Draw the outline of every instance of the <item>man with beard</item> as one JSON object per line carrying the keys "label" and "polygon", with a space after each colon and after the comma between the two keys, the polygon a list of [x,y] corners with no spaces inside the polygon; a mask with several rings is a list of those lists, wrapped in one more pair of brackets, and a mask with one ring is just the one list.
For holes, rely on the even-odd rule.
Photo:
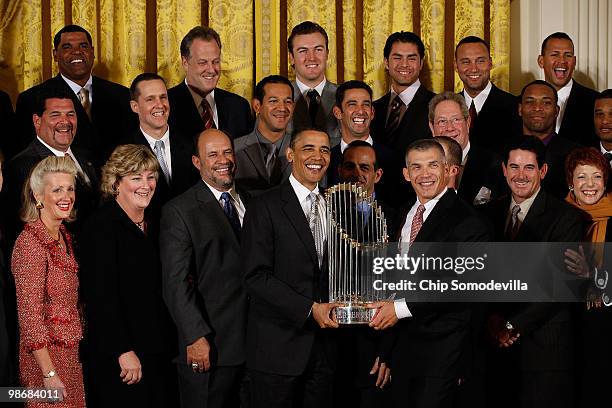
{"label": "man with beard", "polygon": [[288,178],[291,172],[291,166],[286,157],[286,150],[290,142],[290,134],[287,129],[292,117],[294,107],[292,83],[286,78],[278,75],[272,75],[264,78],[255,87],[253,103],[253,108],[257,116],[256,127],[252,132],[235,140],[236,161],[237,165],[236,180],[252,197],[280,183]]}
{"label": "man with beard", "polygon": [[240,388],[244,372],[247,299],[242,286],[239,249],[242,222],[245,211],[245,195],[234,184],[235,162],[231,139],[220,130],[210,129],[202,132],[197,139],[197,150],[191,160],[200,173],[201,180],[184,193],[170,201],[163,207],[160,230],[160,254],[162,265],[163,295],[178,332],[179,356],[174,360],[177,366],[182,407],[239,407]]}
{"label": "man with beard", "polygon": [[544,80],[554,87],[558,95],[557,103],[559,110],[554,129],[557,134],[574,142],[586,146],[597,146],[598,140],[593,129],[591,119],[595,100],[597,92],[580,84],[572,78],[576,63],[573,40],[565,32],[555,32],[544,39],[542,43],[541,52],[537,59],[539,67],[544,71]]}
{"label": "man with beard", "polygon": [[[471,143],[501,155],[506,143],[513,137],[520,133],[521,123],[517,113],[517,101],[515,96],[500,89],[490,81],[490,75],[493,64],[491,58],[489,44],[481,38],[474,36],[468,36],[459,41],[455,50],[455,68],[463,84],[464,89],[461,93],[469,110],[470,124],[469,129]],[[499,120],[504,120],[504,126],[499,126]]]}
{"label": "man with beard", "polygon": [[595,100],[594,115],[594,124],[595,130],[600,142],[600,151],[612,165],[612,89],[608,89],[601,92]]}
{"label": "man with beard", "polygon": [[560,199],[564,199],[568,192],[565,174],[565,158],[570,151],[579,146],[575,143],[565,138],[560,137],[555,131],[555,124],[559,109],[557,102],[557,93],[555,89],[550,83],[540,80],[536,80],[524,86],[521,92],[519,106],[519,112],[523,125],[523,134],[538,137],[546,147],[546,163],[548,167],[547,177],[543,180],[542,185],[547,191]]}
{"label": "man with beard", "polygon": [[60,88],[68,92],[73,103],[79,125],[74,138],[75,147],[86,149],[93,154],[97,165],[102,165],[108,150],[115,146],[129,132],[137,128],[136,116],[132,112],[129,105],[129,92],[126,87],[103,79],[91,74],[94,63],[94,49],[91,35],[88,31],[77,25],[67,25],[55,34],[53,56],[58,65],[59,75],[21,93],[16,102],[17,134],[19,139],[16,143],[17,152],[22,150],[36,135],[32,122],[32,116],[37,110],[37,94],[48,88]]}

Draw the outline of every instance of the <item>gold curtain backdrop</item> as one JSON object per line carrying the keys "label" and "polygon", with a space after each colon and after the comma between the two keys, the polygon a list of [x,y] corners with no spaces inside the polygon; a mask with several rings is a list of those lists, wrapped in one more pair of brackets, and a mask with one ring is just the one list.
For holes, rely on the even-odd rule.
{"label": "gold curtain backdrop", "polygon": [[387,92],[389,86],[383,65],[383,47],[388,34],[398,30],[413,31],[420,35],[427,48],[421,80],[436,93],[448,89],[461,90],[461,83],[453,68],[454,48],[457,41],[467,35],[477,35],[490,41],[493,61],[492,79],[500,88],[509,89],[510,0],[255,0],[157,0],[0,0],[0,86],[15,99],[18,93],[58,73],[52,58],[52,36],[65,24],[78,24],[90,31],[93,37],[96,59],[94,71],[97,75],[128,86],[137,74],[146,71],[158,71],[172,87],[183,79],[179,48],[180,40],[194,25],[208,25],[218,31],[222,40],[222,75],[219,86],[251,99],[254,83],[267,75],[279,73],[294,78],[287,56],[287,37],[292,27],[301,21],[312,20],[322,25],[328,33],[330,54],[326,73],[329,80],[339,82],[351,79],[361,79],[371,85],[377,98]]}

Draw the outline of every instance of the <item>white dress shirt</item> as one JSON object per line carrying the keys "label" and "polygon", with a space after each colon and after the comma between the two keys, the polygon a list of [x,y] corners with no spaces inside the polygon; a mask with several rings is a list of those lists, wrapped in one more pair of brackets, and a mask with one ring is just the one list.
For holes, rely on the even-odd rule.
{"label": "white dress shirt", "polygon": [[[518,204],[520,208],[520,211],[517,215],[518,220],[521,225],[527,215],[529,210],[536,198],[540,191],[539,187],[538,190],[529,198],[523,201],[522,203]],[[508,213],[508,218],[506,224],[507,225],[510,220],[512,208],[517,204],[512,197]]]}
{"label": "white dress shirt", "polygon": [[70,88],[77,96],[77,98],[79,97],[79,93],[82,88],[85,88],[88,92],[90,105],[93,101],[92,84],[92,78],[91,74],[90,76],[86,83],[83,87],[64,76],[64,75],[60,74],[63,80],[67,83]]}
{"label": "white dress shirt", "polygon": [[[214,89],[208,93],[205,98],[211,108],[214,123],[217,129],[219,128],[219,123],[218,114],[214,97]],[[192,94],[192,96],[196,94],[199,98],[199,102],[203,98],[197,93],[193,91],[187,82],[187,78],[185,78],[185,83]],[[200,102],[196,103],[200,115],[203,113],[200,110]]]}
{"label": "white dress shirt", "polygon": [[[239,195],[235,189],[235,185],[227,191],[231,198],[232,203],[236,209],[239,219],[241,225],[242,227],[245,211],[245,207],[241,200]],[[223,201],[221,200],[221,196],[224,191],[220,191],[215,188],[203,180],[207,187],[208,187],[215,197],[220,206],[223,208]]]}
{"label": "white dress shirt", "polygon": [[[289,177],[289,181],[297,197],[301,207],[307,220],[309,220],[311,206],[310,193],[313,192],[320,196],[318,184],[313,190],[310,190],[302,184],[291,174]],[[327,212],[325,200],[320,198],[317,201],[319,215],[321,220],[323,230],[326,235],[327,229]]]}
{"label": "white dress shirt", "polygon": [[60,157],[64,157],[67,153],[72,157],[78,172],[79,172],[86,181],[89,182],[89,179],[87,175],[83,170],[78,160],[78,159],[72,151],[70,147],[68,148],[66,152],[61,151],[54,148],[49,145],[38,136],[37,135],[37,140],[41,143],[52,152],[54,156]]}
{"label": "white dress shirt", "polygon": [[[345,149],[348,147],[349,143],[347,143],[343,140],[345,139],[341,139],[340,145],[341,153],[344,153]],[[373,145],[373,139],[370,134],[368,136],[364,141],[371,145]]]}
{"label": "white dress shirt", "polygon": [[[416,81],[405,89],[399,94],[400,98],[407,108],[409,106],[421,84],[418,78]],[[391,87],[390,94],[391,92],[390,99],[390,105],[397,94]]]}
{"label": "white dress shirt", "polygon": [[570,80],[565,86],[558,90],[557,94],[558,96],[558,101],[557,105],[558,105],[560,109],[557,117],[556,128],[556,133],[558,134],[563,119],[569,96],[570,95],[573,83],[573,79]]}
{"label": "white dress shirt", "polygon": [[308,86],[303,83],[296,77],[296,83],[301,94],[305,97],[306,97],[306,93],[311,89],[315,89],[318,93],[320,97],[326,84],[326,79],[324,78],[318,85],[313,88],[312,88]]}
{"label": "white dress shirt", "polygon": [[486,86],[476,97],[472,98],[464,89],[463,94],[468,110],[470,107],[473,100],[477,114],[481,111],[484,104],[489,95],[492,88],[492,84],[489,80]]}
{"label": "white dress shirt", "polygon": [[163,153],[164,159],[168,169],[169,175],[168,175],[171,180],[172,176],[172,164],[169,134],[169,126],[164,135],[159,139],[154,138],[148,134],[140,127],[141,131],[151,148],[151,150],[155,151],[155,144],[158,140],[163,141],[164,145]]}

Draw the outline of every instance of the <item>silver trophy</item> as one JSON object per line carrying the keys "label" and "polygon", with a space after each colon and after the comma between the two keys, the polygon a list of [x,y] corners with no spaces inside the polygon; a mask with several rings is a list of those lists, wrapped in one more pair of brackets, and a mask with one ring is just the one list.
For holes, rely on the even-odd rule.
{"label": "silver trophy", "polygon": [[366,190],[354,183],[342,183],[331,187],[325,192],[326,198],[329,224],[327,241],[329,262],[329,302],[343,304],[334,309],[335,319],[340,325],[368,324],[377,310],[365,306],[381,299],[380,294],[373,289],[374,274],[372,272],[373,259],[382,255],[388,241],[386,221],[382,209]]}

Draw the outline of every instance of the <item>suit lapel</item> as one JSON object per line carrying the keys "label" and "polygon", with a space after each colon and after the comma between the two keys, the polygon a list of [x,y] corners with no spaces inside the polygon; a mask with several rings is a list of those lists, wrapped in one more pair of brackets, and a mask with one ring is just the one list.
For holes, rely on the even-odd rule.
{"label": "suit lapel", "polygon": [[318,266],[318,257],[316,251],[315,243],[309,226],[301,206],[293,189],[288,180],[282,186],[281,195],[281,199],[283,202],[283,211],[305,248],[308,252],[314,264]]}
{"label": "suit lapel", "polygon": [[541,189],[536,198],[532,204],[526,216],[520,226],[515,241],[530,241],[531,234],[528,233],[542,225],[539,219],[541,215],[545,213],[546,203],[546,193]]}
{"label": "suit lapel", "polygon": [[228,109],[225,109],[225,96],[220,88],[215,88],[215,92],[214,97],[216,108],[218,120],[218,124],[217,129],[223,129],[227,128],[227,123],[229,122],[229,118],[226,118],[225,114]]}
{"label": "suit lapel", "polygon": [[453,200],[458,199],[455,192],[449,189],[440,199],[428,216],[426,221],[423,224],[418,234],[415,239],[415,242],[431,242],[436,240],[435,238],[438,227],[442,224],[446,217],[448,209],[452,205]]}
{"label": "suit lapel", "polygon": [[198,183],[198,188],[196,192],[196,197],[200,204],[200,207],[203,213],[216,218],[221,228],[226,229],[223,232],[223,236],[231,236],[232,241],[236,247],[240,245],[237,237],[219,203],[215,198],[215,197],[206,184],[201,179]]}
{"label": "suit lapel", "polygon": [[254,132],[246,137],[249,139],[245,141],[245,146],[244,150],[245,154],[251,162],[259,175],[261,177],[269,181],[269,176],[263,160],[260,148],[257,142],[257,137]]}

